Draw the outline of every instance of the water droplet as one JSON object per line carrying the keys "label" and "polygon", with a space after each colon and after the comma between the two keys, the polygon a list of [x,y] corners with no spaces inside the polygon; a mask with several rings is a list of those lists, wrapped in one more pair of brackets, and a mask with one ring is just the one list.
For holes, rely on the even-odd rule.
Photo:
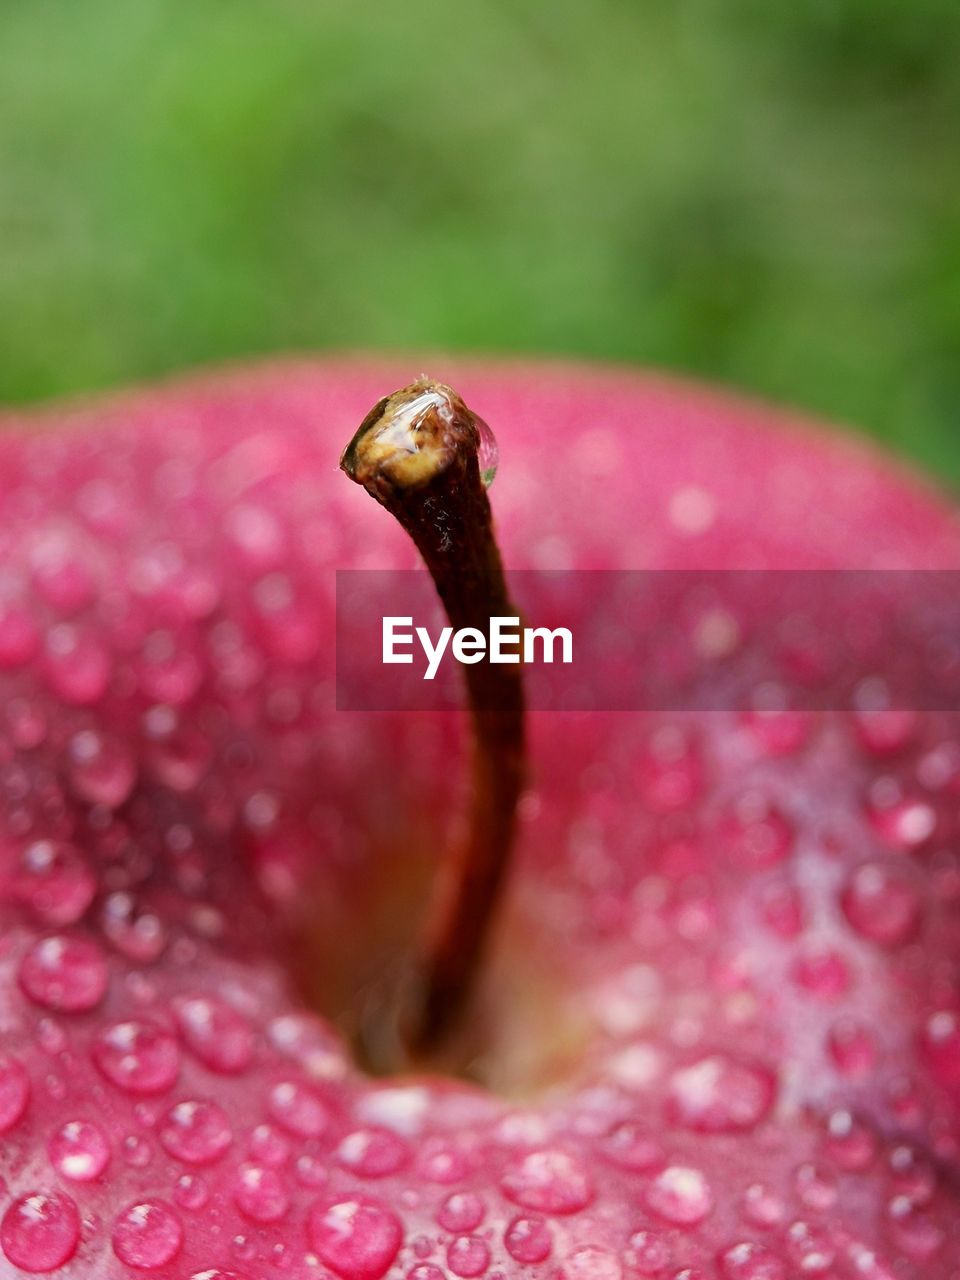
{"label": "water droplet", "polygon": [[225,1002],[213,996],[180,998],[174,1002],[173,1010],[181,1036],[192,1053],[210,1070],[224,1074],[236,1074],[246,1069],[253,1057],[254,1039],[252,1030],[241,1014]]}
{"label": "water droplet", "polygon": [[676,1225],[695,1225],[704,1219],[712,1210],[714,1203],[713,1195],[705,1177],[698,1169],[672,1164],[662,1171],[646,1188],[645,1203],[652,1212],[666,1221]]}
{"label": "water droplet", "polygon": [[794,1181],[796,1192],[802,1203],[811,1209],[826,1210],[835,1204],[837,1197],[836,1181],[832,1174],[811,1163],[805,1163],[798,1168],[795,1174]]}
{"label": "water droplet", "polygon": [[695,1131],[713,1133],[744,1131],[752,1129],[766,1116],[773,1104],[776,1088],[775,1078],[769,1071],[719,1055],[713,1055],[675,1072],[670,1082],[667,1103],[669,1116],[672,1122]]}
{"label": "water droplet", "polygon": [[499,446],[493,431],[484,420],[474,414],[474,420],[478,429],[479,439],[478,462],[481,480],[485,488],[490,488],[496,476],[499,464]]}
{"label": "water droplet", "polygon": [[723,1251],[719,1259],[721,1272],[725,1280],[786,1280],[787,1271],[783,1262],[765,1246],[752,1242],[741,1242]]}
{"label": "water droplet", "polygon": [[180,1175],[174,1185],[173,1196],[179,1206],[189,1211],[196,1211],[205,1207],[209,1200],[210,1193],[209,1188],[202,1176],[193,1173]]}
{"label": "water droplet", "polygon": [[751,870],[768,869],[783,862],[791,852],[794,840],[793,826],[768,797],[759,791],[750,791],[743,794],[721,821],[718,833],[720,847],[725,856],[736,865]]}
{"label": "water droplet", "polygon": [[383,1128],[370,1128],[354,1131],[343,1138],[336,1151],[338,1162],[360,1177],[376,1178],[394,1173],[407,1161],[409,1154],[407,1144],[395,1134]]}
{"label": "water droplet", "polygon": [[841,907],[849,923],[862,937],[886,947],[895,947],[913,939],[918,932],[921,915],[921,904],[917,889],[904,870],[888,868],[874,862],[858,867],[849,878],[841,894]]}
{"label": "water droplet", "polygon": [[0,1053],[0,1134],[6,1133],[16,1125],[25,1113],[30,1095],[30,1085],[28,1076],[19,1061],[10,1055]]}
{"label": "water droplet", "polygon": [[855,1079],[869,1075],[875,1067],[877,1052],[875,1041],[871,1030],[852,1019],[842,1019],[832,1026],[828,1034],[828,1050],[839,1072],[847,1077]]}
{"label": "water droplet", "polygon": [[111,674],[111,657],[94,636],[84,634],[70,624],[59,624],[49,632],[46,639],[46,677],[51,690],[66,703],[78,706],[92,705],[102,698],[107,689]]}
{"label": "water droplet", "polygon": [[826,1129],[823,1147],[825,1155],[839,1168],[850,1171],[861,1171],[872,1163],[877,1151],[877,1140],[872,1130],[846,1109],[836,1109],[827,1116]]}
{"label": "water droplet", "polygon": [[622,1122],[614,1127],[603,1141],[602,1150],[607,1159],[620,1167],[634,1171],[647,1171],[655,1168],[663,1163],[664,1158],[661,1146],[648,1130],[632,1122]]}
{"label": "water droplet", "polygon": [[248,1280],[247,1276],[234,1270],[226,1270],[219,1268],[214,1268],[192,1273],[189,1280]]}
{"label": "water droplet", "polygon": [[46,924],[60,926],[75,924],[84,914],[96,894],[96,881],[87,863],[73,846],[64,842],[40,840],[28,845],[23,852],[11,886],[12,894],[18,901],[30,907],[37,917]]}
{"label": "water droplet", "polygon": [[181,1223],[172,1209],[158,1201],[144,1201],[130,1206],[117,1218],[112,1235],[112,1243],[115,1254],[122,1262],[139,1269],[150,1270],[162,1267],[173,1259],[180,1251],[183,1235]]}
{"label": "water droplet", "polygon": [[565,1280],[622,1280],[624,1272],[619,1258],[610,1250],[592,1245],[587,1245],[576,1249],[566,1258],[562,1271]]}
{"label": "water droplet", "polygon": [[110,1146],[102,1130],[96,1125],[87,1121],[70,1121],[62,1126],[51,1138],[48,1144],[48,1155],[52,1165],[62,1176],[72,1181],[85,1182],[94,1180],[102,1174],[110,1159]]}
{"label": "water droplet", "polygon": [[143,908],[131,893],[119,891],[108,895],[103,904],[101,919],[104,934],[118,951],[129,959],[142,964],[153,963],[163,952],[168,941],[167,931],[159,917],[152,912]]}
{"label": "water droplet", "polygon": [[836,1252],[829,1233],[822,1227],[802,1221],[795,1221],[789,1227],[786,1238],[788,1258],[803,1276],[821,1276],[831,1269],[836,1258]]}
{"label": "water droplet", "polygon": [[902,1145],[895,1148],[890,1155],[891,1184],[895,1194],[905,1197],[912,1203],[919,1206],[927,1205],[932,1199],[937,1189],[938,1175],[935,1167],[930,1161],[908,1146]]}
{"label": "water droplet", "polygon": [[21,666],[28,662],[35,654],[39,644],[39,634],[33,619],[26,610],[12,604],[1,604],[0,609],[0,670],[6,670]]}
{"label": "water droplet", "polygon": [[635,1233],[629,1238],[627,1260],[637,1274],[643,1277],[649,1277],[653,1280],[659,1280],[672,1261],[672,1251],[668,1242],[664,1237],[650,1230],[642,1230]]}
{"label": "water droplet", "polygon": [[290,1133],[302,1137],[316,1137],[328,1128],[330,1118],[328,1107],[318,1091],[307,1085],[296,1081],[284,1081],[273,1086],[268,1095],[267,1108],[273,1118]]}
{"label": "water droplet", "polygon": [[253,1164],[243,1164],[238,1170],[234,1194],[235,1201],[242,1214],[253,1222],[270,1223],[280,1221],[286,1214],[290,1205],[290,1198],[283,1181],[275,1170]]}
{"label": "water droplet", "polygon": [[46,1193],[38,1191],[20,1197],[8,1207],[0,1224],[0,1245],[9,1262],[31,1273],[49,1272],[65,1264],[75,1253],[80,1240],[80,1222],[75,1202],[63,1193]]}
{"label": "water droplet", "polygon": [[101,1001],[106,991],[108,979],[107,965],[100,947],[90,939],[57,934],[39,941],[26,953],[21,963],[18,976],[23,991],[34,1003],[58,1012],[79,1012],[91,1010]]}
{"label": "water droplet", "polygon": [[447,1280],[445,1273],[438,1267],[432,1264],[426,1263],[419,1263],[407,1275],[406,1280]]}
{"label": "water droplet", "polygon": [[383,1202],[358,1196],[317,1203],[309,1213],[308,1230],[311,1243],[322,1261],[339,1275],[356,1280],[378,1280],[385,1275],[399,1251],[403,1236],[400,1220]]}
{"label": "water droplet", "polygon": [[592,1182],[586,1169],[573,1155],[557,1150],[539,1150],[528,1154],[510,1165],[501,1180],[501,1186],[506,1196],[521,1207],[548,1213],[565,1214],[578,1212],[591,1203],[594,1193]]}
{"label": "water droplet", "polygon": [[891,1225],[891,1233],[898,1247],[911,1258],[925,1263],[941,1250],[946,1238],[944,1230],[930,1217],[921,1211],[906,1197],[893,1198],[888,1207],[888,1214]]}
{"label": "water droplet", "polygon": [[452,1274],[465,1280],[483,1275],[490,1265],[490,1250],[485,1241],[478,1236],[462,1235],[451,1241],[447,1249],[447,1264]]}
{"label": "water droplet", "polygon": [[160,1142],[168,1154],[189,1164],[204,1165],[216,1161],[228,1148],[232,1140],[232,1132],[226,1114],[217,1104],[209,1101],[188,1100],[178,1103],[168,1111],[158,1131]]}
{"label": "water droplet", "polygon": [[258,1162],[274,1167],[281,1167],[290,1157],[290,1141],[275,1128],[268,1124],[260,1124],[252,1131],[249,1144],[251,1153]]}
{"label": "water droplet", "polygon": [[163,1092],[172,1087],[178,1077],[180,1066],[180,1055],[175,1041],[169,1033],[151,1024],[132,1020],[114,1024],[101,1033],[94,1043],[92,1054],[97,1066],[110,1081],[125,1091],[133,1094],[148,1095]]}
{"label": "water droplet", "polygon": [[460,1192],[448,1196],[439,1207],[437,1214],[438,1225],[445,1230],[455,1233],[471,1232],[479,1226],[485,1216],[485,1207],[480,1197],[471,1192]]}
{"label": "water droplet", "polygon": [[783,710],[758,710],[745,713],[744,721],[765,755],[775,757],[792,755],[807,743],[811,735],[812,719],[808,713]]}
{"label": "water droplet", "polygon": [[745,1219],[758,1227],[770,1227],[778,1225],[784,1217],[784,1205],[779,1196],[769,1187],[762,1183],[752,1183],[745,1191],[742,1202],[742,1212]]}
{"label": "water droplet", "polygon": [[933,1013],[926,1021],[921,1036],[921,1049],[928,1065],[939,1082],[949,1088],[954,1089],[960,1086],[960,1016],[949,1009]]}
{"label": "water droplet", "polygon": [[699,796],[703,786],[703,769],[698,739],[679,726],[667,724],[659,728],[648,740],[639,758],[636,773],[638,787],[644,803],[654,811],[664,813],[688,809]]}
{"label": "water droplet", "polygon": [[847,992],[850,984],[850,973],[846,962],[837,951],[824,944],[810,943],[796,959],[791,971],[795,983],[811,996],[821,1001],[835,1001]]}
{"label": "water droplet", "polygon": [[542,1218],[523,1216],[514,1219],[508,1226],[504,1235],[504,1243],[507,1251],[514,1260],[522,1264],[534,1264],[544,1261],[552,1252],[552,1237],[549,1226]]}
{"label": "water droplet", "polygon": [[136,780],[136,767],[128,749],[117,740],[93,730],[83,730],[72,737],[67,747],[67,775],[72,790],[77,797],[86,803],[102,805],[110,809],[117,808],[127,800]]}
{"label": "water droplet", "polygon": [[804,901],[798,889],[791,885],[774,885],[765,888],[761,893],[760,908],[763,921],[774,934],[788,940],[797,937],[804,927],[805,917]]}
{"label": "water droplet", "polygon": [[877,834],[890,846],[908,851],[918,849],[928,841],[935,832],[937,822],[935,810],[927,802],[903,796],[897,783],[890,779],[879,779],[874,785],[868,798],[868,816]]}

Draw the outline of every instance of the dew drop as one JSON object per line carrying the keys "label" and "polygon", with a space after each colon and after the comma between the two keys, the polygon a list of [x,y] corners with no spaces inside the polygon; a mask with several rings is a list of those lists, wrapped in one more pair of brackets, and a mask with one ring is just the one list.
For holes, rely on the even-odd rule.
{"label": "dew drop", "polygon": [[544,1261],[552,1252],[552,1237],[549,1226],[543,1219],[538,1217],[522,1216],[514,1219],[508,1226],[504,1235],[504,1244],[507,1251],[514,1260],[522,1264],[534,1264]]}
{"label": "dew drop", "polygon": [[287,1214],[290,1204],[290,1199],[283,1180],[275,1170],[254,1164],[244,1164],[238,1169],[234,1194],[235,1202],[243,1215],[251,1221],[259,1223],[272,1223],[280,1220]]}
{"label": "dew drop", "polygon": [[789,1227],[786,1238],[787,1256],[802,1276],[821,1276],[831,1270],[836,1258],[836,1252],[829,1233],[822,1227],[802,1221],[795,1221]]}
{"label": "dew drop", "polygon": [[336,1154],[339,1163],[360,1177],[376,1178],[394,1173],[405,1164],[409,1156],[407,1144],[395,1134],[383,1128],[368,1128],[355,1131],[345,1136],[337,1148]]}
{"label": "dew drop", "polygon": [[862,1078],[870,1074],[876,1065],[877,1049],[873,1034],[869,1028],[851,1019],[842,1019],[832,1026],[828,1034],[828,1050],[838,1071],[843,1075],[852,1079]]}
{"label": "dew drop", "polygon": [[125,747],[115,739],[107,737],[94,730],[84,730],[74,735],[67,746],[67,775],[72,791],[82,801],[112,809],[119,807],[129,796],[136,780],[136,769],[133,759]]}
{"label": "dew drop", "polygon": [[171,1208],[158,1201],[143,1201],[127,1208],[116,1220],[112,1235],[112,1243],[115,1254],[123,1262],[138,1269],[151,1270],[164,1266],[180,1252],[183,1236],[182,1227],[179,1219]]}
{"label": "dew drop", "polygon": [[824,1155],[839,1168],[849,1171],[861,1171],[871,1164],[876,1154],[877,1148],[876,1136],[870,1128],[846,1109],[836,1109],[827,1118],[823,1147]]}
{"label": "dew drop", "polygon": [[659,1280],[672,1261],[672,1252],[666,1237],[649,1230],[639,1230],[631,1236],[628,1243],[627,1261],[639,1276],[652,1278],[652,1280]]}
{"label": "dew drop", "polygon": [[721,821],[718,834],[721,848],[727,858],[736,865],[751,870],[765,870],[777,865],[786,859],[792,850],[794,839],[793,826],[765,794],[757,790],[743,794]]}
{"label": "dew drop", "polygon": [[766,888],[761,895],[760,910],[764,922],[771,931],[779,937],[788,940],[797,937],[804,927],[805,910],[803,899],[798,889],[791,885],[775,885]]}
{"label": "dew drop", "polygon": [[309,1086],[296,1081],[282,1081],[272,1087],[267,1097],[267,1108],[274,1120],[289,1132],[299,1137],[316,1137],[328,1128],[330,1118],[328,1107],[318,1091]]}
{"label": "dew drop", "polygon": [[449,1243],[446,1254],[447,1264],[452,1274],[465,1280],[483,1275],[487,1271],[491,1259],[489,1247],[482,1238],[472,1235],[460,1235]]}
{"label": "dew drop", "polygon": [[791,972],[794,982],[813,998],[826,1002],[836,1001],[845,994],[850,984],[850,973],[847,963],[837,951],[824,944],[811,944],[802,951],[793,965]]}
{"label": "dew drop", "polygon": [[226,1114],[215,1102],[201,1100],[189,1100],[178,1103],[168,1111],[158,1131],[160,1143],[168,1154],[189,1164],[204,1165],[216,1161],[228,1148],[232,1140],[232,1132]]}
{"label": "dew drop", "polygon": [[268,1124],[262,1124],[255,1127],[250,1136],[250,1151],[257,1161],[272,1167],[281,1167],[290,1157],[290,1141],[275,1128]]}
{"label": "dew drop", "polygon": [[234,1270],[226,1270],[219,1268],[214,1268],[195,1272],[190,1275],[189,1280],[248,1280],[247,1276]]}
{"label": "dew drop", "polygon": [[101,1033],[94,1043],[92,1053],[96,1065],[110,1081],[128,1093],[146,1095],[161,1093],[172,1087],[178,1077],[180,1066],[180,1055],[174,1038],[162,1029],[149,1023],[131,1020],[114,1024]]}
{"label": "dew drop", "polygon": [[142,964],[148,964],[158,959],[165,949],[167,942],[167,930],[157,915],[142,908],[133,895],[122,890],[108,895],[104,902],[101,919],[104,934],[115,948],[129,959]]}
{"label": "dew drop", "polygon": [[785,1212],[782,1200],[771,1188],[762,1183],[753,1183],[747,1187],[742,1200],[742,1214],[746,1220],[759,1227],[772,1227],[778,1225],[782,1220]]}
{"label": "dew drop", "polygon": [[900,795],[898,786],[889,779],[880,779],[874,786],[868,798],[868,816],[877,834],[891,847],[908,851],[918,849],[927,842],[936,830],[936,813],[928,803]]}
{"label": "dew drop", "polygon": [[30,1095],[30,1086],[29,1079],[23,1067],[17,1059],[4,1053],[0,1053],[0,1134],[7,1132],[17,1124],[25,1113]]}
{"label": "dew drop", "polygon": [[0,670],[6,670],[24,665],[35,655],[39,642],[39,634],[33,619],[25,609],[9,604],[2,604],[0,608]]}
{"label": "dew drop", "polygon": [[12,895],[20,902],[29,906],[39,919],[48,925],[63,926],[76,923],[85,913],[96,893],[96,881],[86,862],[71,844],[40,840],[29,844],[23,852],[11,886]]}
{"label": "dew drop", "polygon": [[496,477],[499,464],[499,446],[493,431],[484,420],[474,415],[474,421],[478,429],[479,439],[478,460],[481,482],[485,488],[490,488]]}
{"label": "dew drop", "polygon": [[651,1170],[662,1164],[664,1159],[662,1148],[648,1130],[630,1121],[617,1124],[603,1141],[601,1149],[608,1160],[619,1167],[633,1171],[646,1171]]}
{"label": "dew drop", "polygon": [[20,1197],[8,1207],[0,1224],[0,1245],[9,1262],[29,1273],[45,1273],[57,1269],[74,1256],[80,1240],[80,1222],[75,1202],[63,1193],[46,1193],[38,1191]]}
{"label": "dew drop", "polygon": [[898,1247],[911,1258],[919,1262],[926,1262],[941,1250],[946,1238],[944,1230],[931,1218],[922,1212],[906,1197],[895,1197],[888,1207],[888,1214],[891,1225],[891,1234]]}
{"label": "dew drop", "polygon": [[202,1176],[195,1174],[183,1174],[176,1181],[174,1185],[173,1196],[179,1206],[189,1211],[196,1211],[205,1207],[209,1200],[210,1193],[209,1188]]}
{"label": "dew drop", "polygon": [[662,813],[674,812],[689,808],[698,797],[703,787],[703,769],[699,744],[696,738],[678,726],[668,724],[661,727],[649,738],[638,761],[636,777],[639,790],[645,804],[654,811]]}
{"label": "dew drop", "polygon": [[448,1196],[439,1207],[437,1214],[438,1225],[443,1229],[452,1233],[472,1232],[484,1219],[485,1209],[483,1202],[477,1195],[471,1192],[460,1192]]}
{"label": "dew drop", "polygon": [[719,1260],[721,1273],[725,1280],[787,1280],[787,1271],[783,1261],[770,1251],[766,1246],[753,1242],[743,1242],[734,1245],[721,1253]]}
{"label": "dew drop", "polygon": [[341,1276],[356,1280],[380,1280],[391,1266],[400,1248],[403,1236],[400,1220],[394,1212],[381,1202],[371,1198],[358,1196],[316,1203],[310,1212],[308,1220],[308,1232],[312,1244],[321,1261]]}
{"label": "dew drop", "polygon": [[776,1087],[775,1077],[768,1071],[716,1054],[675,1072],[669,1084],[667,1103],[669,1117],[673,1123],[696,1131],[710,1133],[725,1133],[751,1130],[766,1116],[773,1104]]}
{"label": "dew drop", "polygon": [[102,1174],[110,1159],[110,1146],[102,1130],[92,1122],[75,1120],[64,1124],[51,1138],[48,1144],[48,1155],[52,1165],[62,1176],[72,1181],[87,1182],[95,1180]]}
{"label": "dew drop", "polygon": [[802,1203],[809,1208],[822,1211],[832,1207],[837,1200],[837,1190],[835,1178],[828,1172],[811,1163],[805,1163],[798,1168],[795,1174],[794,1183],[797,1194]]}
{"label": "dew drop", "polygon": [[592,1202],[594,1194],[592,1182],[586,1169],[574,1156],[559,1150],[538,1150],[530,1153],[510,1165],[501,1180],[501,1187],[507,1197],[523,1208],[554,1214],[566,1214],[578,1212]]}
{"label": "dew drop", "polygon": [[562,1273],[566,1280],[622,1280],[624,1274],[622,1265],[618,1257],[608,1249],[592,1245],[587,1245],[576,1249],[567,1257],[564,1263]]}
{"label": "dew drop", "polygon": [[92,705],[102,698],[107,689],[111,674],[111,659],[109,654],[93,636],[84,634],[69,624],[59,624],[49,632],[46,639],[46,670],[47,680],[52,691],[66,703],[78,706]]}
{"label": "dew drop", "polygon": [[845,916],[855,931],[868,940],[886,947],[895,947],[910,941],[918,932],[921,915],[921,904],[917,889],[903,871],[897,871],[872,863],[857,868],[849,878],[841,894],[841,906]]}
{"label": "dew drop", "polygon": [[960,1016],[952,1010],[941,1010],[931,1015],[925,1022],[921,1036],[921,1050],[930,1069],[939,1082],[948,1088],[955,1089],[960,1085]]}
{"label": "dew drop", "polygon": [[235,1074],[244,1071],[252,1060],[254,1045],[253,1031],[242,1015],[226,1002],[214,997],[183,997],[174,1002],[173,1010],[182,1039],[193,1054],[210,1070],[223,1074]]}
{"label": "dew drop", "polygon": [[695,1225],[704,1219],[712,1210],[714,1203],[713,1195],[705,1177],[698,1169],[672,1164],[662,1171],[646,1188],[645,1203],[652,1212],[666,1221],[676,1225]]}
{"label": "dew drop", "polygon": [[107,965],[100,947],[93,940],[65,935],[56,935],[38,941],[26,954],[21,963],[18,976],[23,991],[34,1003],[58,1012],[83,1012],[94,1008],[102,999],[106,991],[108,979]]}

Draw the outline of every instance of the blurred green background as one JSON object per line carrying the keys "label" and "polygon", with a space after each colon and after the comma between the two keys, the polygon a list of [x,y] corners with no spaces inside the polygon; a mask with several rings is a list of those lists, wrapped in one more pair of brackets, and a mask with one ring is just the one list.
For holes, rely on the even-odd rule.
{"label": "blurred green background", "polygon": [[960,10],[957,0],[478,0],[466,5],[415,0],[367,5],[326,0],[0,0],[0,400],[19,401],[126,381],[195,363],[292,348],[415,347],[566,353],[664,365],[742,386],[862,426],[954,482],[960,481]]}

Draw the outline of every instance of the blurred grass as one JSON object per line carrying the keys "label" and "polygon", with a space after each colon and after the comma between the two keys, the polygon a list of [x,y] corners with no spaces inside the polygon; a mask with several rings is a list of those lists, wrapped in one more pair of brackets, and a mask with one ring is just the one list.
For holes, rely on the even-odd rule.
{"label": "blurred grass", "polygon": [[304,347],[426,347],[566,353],[660,364],[740,385],[865,427],[955,483],[960,478],[960,7],[955,0],[675,0],[667,6],[647,0],[478,0],[463,6],[417,0],[373,6],[310,0],[5,0],[0,4],[0,400],[24,400],[127,380],[222,357]]}

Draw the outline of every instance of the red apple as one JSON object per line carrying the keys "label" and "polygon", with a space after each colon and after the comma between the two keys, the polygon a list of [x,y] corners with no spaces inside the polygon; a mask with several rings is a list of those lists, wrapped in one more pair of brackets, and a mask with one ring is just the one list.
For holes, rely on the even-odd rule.
{"label": "red apple", "polygon": [[[525,799],[511,895],[484,985],[481,1084],[434,1077],[370,1080],[311,1000],[331,1014],[354,999],[366,954],[411,937],[422,865],[439,856],[458,792],[459,721],[430,714],[354,715],[333,711],[333,569],[415,565],[406,537],[336,470],[338,452],[372,401],[416,372],[395,362],[272,365],[7,420],[0,441],[0,1175],[0,1276],[328,1278],[563,1277],[567,1280],[956,1277],[960,1246],[957,1205],[960,1084],[960,735],[954,714],[533,716],[533,789]],[[492,499],[509,567],[958,567],[960,524],[941,499],[867,450],[763,407],[664,379],[545,366],[484,366],[435,366],[496,429],[503,461]]]}

